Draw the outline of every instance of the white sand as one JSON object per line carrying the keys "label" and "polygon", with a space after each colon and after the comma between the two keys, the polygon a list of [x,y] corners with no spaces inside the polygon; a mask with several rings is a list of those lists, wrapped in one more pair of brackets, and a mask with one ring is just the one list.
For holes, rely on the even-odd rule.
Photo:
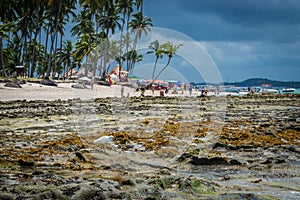
{"label": "white sand", "polygon": [[[103,85],[94,85],[93,89],[89,88],[85,89],[76,89],[71,87],[73,83],[58,83],[58,87],[51,86],[47,86],[36,83],[27,83],[21,86],[23,88],[15,88],[5,87],[4,83],[0,83],[0,101],[17,100],[24,100],[22,99],[31,100],[54,100],[59,99],[64,100],[77,98],[84,99],[88,99],[110,97],[121,97],[121,85],[101,86]],[[124,87],[124,96],[139,96],[142,94],[134,89],[135,88],[128,87]],[[165,96],[172,96],[189,95],[189,92],[187,91],[182,95],[180,90],[176,95],[172,94],[168,94]],[[148,96],[153,96],[151,90],[146,90],[145,95]],[[154,96],[160,96],[160,91],[155,91]],[[193,96],[199,95],[199,92],[193,92]]]}

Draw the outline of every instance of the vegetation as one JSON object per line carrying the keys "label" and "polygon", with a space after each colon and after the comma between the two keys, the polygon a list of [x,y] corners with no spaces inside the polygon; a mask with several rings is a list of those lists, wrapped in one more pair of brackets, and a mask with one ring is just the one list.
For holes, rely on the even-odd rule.
{"label": "vegetation", "polygon": [[[150,44],[148,48],[151,50],[146,53],[149,54],[154,53],[156,58],[155,57],[155,62],[153,70],[152,79],[152,83],[149,84],[151,85],[160,75],[169,65],[173,57],[173,55],[175,55],[180,47],[184,45],[182,44],[175,45],[169,41],[168,41],[165,43],[161,45],[160,45],[158,40],[155,40]],[[159,72],[155,77],[156,66],[159,58],[163,58],[164,55],[168,55],[168,59],[167,63]]]}
{"label": "vegetation", "polygon": [[[0,6],[0,76],[13,76],[15,72],[15,66],[21,65],[25,67],[27,76],[30,77],[61,76],[70,69],[85,67],[93,72],[93,75],[99,75],[103,77],[107,74],[109,63],[116,62],[121,65],[125,62],[127,70],[132,72],[134,67],[135,63],[141,60],[141,56],[137,54],[136,47],[137,41],[143,32],[147,32],[152,24],[151,19],[143,15],[143,0],[34,0],[30,1],[24,0],[2,0]],[[121,36],[119,41],[112,41],[110,36],[119,32]],[[134,37],[133,41],[129,41],[125,31],[134,33]],[[66,37],[66,31],[71,31],[72,39]],[[129,42],[133,42],[132,47]],[[96,61],[100,59],[100,63]]]}

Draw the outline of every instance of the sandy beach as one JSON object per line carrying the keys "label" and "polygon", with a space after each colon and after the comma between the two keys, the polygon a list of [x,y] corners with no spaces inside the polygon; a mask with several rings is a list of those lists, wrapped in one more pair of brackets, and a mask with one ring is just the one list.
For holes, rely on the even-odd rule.
{"label": "sandy beach", "polygon": [[[88,88],[86,89],[77,89],[70,87],[75,83],[58,83],[58,87],[52,86],[48,86],[37,83],[27,83],[22,85],[22,88],[15,88],[5,87],[3,82],[0,85],[0,91],[1,95],[0,99],[1,101],[14,100],[24,99],[29,100],[55,100],[59,99],[64,100],[76,98],[87,99],[93,98],[114,97],[121,97],[121,91],[120,93],[121,85],[104,86],[100,85],[94,85],[93,89]],[[124,95],[128,93],[132,96],[140,95],[141,93],[135,92],[133,88],[125,87]]]}
{"label": "sandy beach", "polygon": [[[98,85],[94,84],[93,89],[88,85],[86,89],[80,89],[72,88],[73,83],[58,83],[58,87],[42,85],[38,83],[31,83],[29,82],[20,86],[23,88],[13,88],[4,86],[5,83],[0,83],[0,101],[17,100],[23,99],[30,100],[55,100],[59,99],[64,100],[77,98],[84,99],[102,98],[111,97],[121,97],[121,85],[114,85],[108,86]],[[137,91],[132,87],[128,87],[124,86],[124,96],[137,96],[141,96],[141,92]],[[153,95],[151,90],[146,90],[145,93],[146,96],[159,96],[161,91],[155,91]],[[182,95],[180,90],[177,94],[165,94],[165,96],[186,96],[190,93],[186,90]],[[200,95],[200,92],[194,90],[193,96]]]}

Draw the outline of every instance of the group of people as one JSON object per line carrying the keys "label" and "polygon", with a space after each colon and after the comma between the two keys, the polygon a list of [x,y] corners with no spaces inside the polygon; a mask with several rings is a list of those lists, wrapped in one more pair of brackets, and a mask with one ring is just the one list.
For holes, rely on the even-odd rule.
{"label": "group of people", "polygon": [[[147,87],[143,86],[139,88],[135,91],[140,91],[141,97],[144,97],[145,95],[146,88]],[[167,87],[163,88],[165,89],[160,89],[160,96],[161,94],[162,93],[167,94],[169,92],[169,88]],[[155,93],[156,92],[154,91],[158,89],[153,85],[152,85],[148,88],[151,90],[153,97]],[[202,88],[201,91],[201,95],[206,95],[208,94],[208,90],[206,88]],[[191,96],[193,92],[193,86],[191,83],[188,88],[189,94]],[[122,85],[120,90],[121,94],[121,97],[125,97],[124,92],[124,86]],[[181,87],[182,94],[184,94],[185,88],[183,84]],[[174,87],[173,94],[177,94],[177,87],[178,86]]]}

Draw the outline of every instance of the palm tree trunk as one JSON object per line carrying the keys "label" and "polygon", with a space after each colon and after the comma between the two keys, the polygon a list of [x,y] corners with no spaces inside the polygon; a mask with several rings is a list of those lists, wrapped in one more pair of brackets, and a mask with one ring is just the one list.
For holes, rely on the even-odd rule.
{"label": "palm tree trunk", "polygon": [[150,86],[160,75],[168,66],[169,65],[172,58],[170,55],[167,63],[160,71],[155,77],[156,78],[152,79],[152,83],[151,81]]}
{"label": "palm tree trunk", "polygon": [[157,56],[156,58],[154,67],[152,77],[152,81],[154,78],[156,69],[157,63],[159,57]]}
{"label": "palm tree trunk", "polygon": [[0,54],[1,60],[2,72],[4,77],[7,77],[7,73],[6,73],[4,61],[3,54],[3,45],[2,47],[3,43],[2,41],[3,41],[2,37],[0,37]]}
{"label": "palm tree trunk", "polygon": [[[45,43],[44,58],[46,59],[47,57],[48,42],[49,39],[50,25],[47,27],[46,36]],[[46,61],[45,59],[43,64],[44,66],[44,68],[42,76],[44,77],[46,72],[47,72],[48,68],[47,66],[46,68]]]}
{"label": "palm tree trunk", "polygon": [[35,57],[36,51],[36,45],[37,37],[40,31],[40,28],[37,28],[35,33],[34,36],[34,41],[33,48],[32,57],[31,72],[29,76],[33,78],[35,69],[36,61],[36,55]]}
{"label": "palm tree trunk", "polygon": [[[119,77],[121,77],[122,62],[122,58],[121,60],[122,54],[121,56],[122,52],[120,48],[119,58],[119,62],[118,60],[119,64],[118,62],[119,66]],[[121,49],[122,41],[123,33],[124,29],[125,21],[123,21],[122,24],[121,28],[120,41],[120,47]],[[125,17],[125,13],[123,13],[123,20]]]}

